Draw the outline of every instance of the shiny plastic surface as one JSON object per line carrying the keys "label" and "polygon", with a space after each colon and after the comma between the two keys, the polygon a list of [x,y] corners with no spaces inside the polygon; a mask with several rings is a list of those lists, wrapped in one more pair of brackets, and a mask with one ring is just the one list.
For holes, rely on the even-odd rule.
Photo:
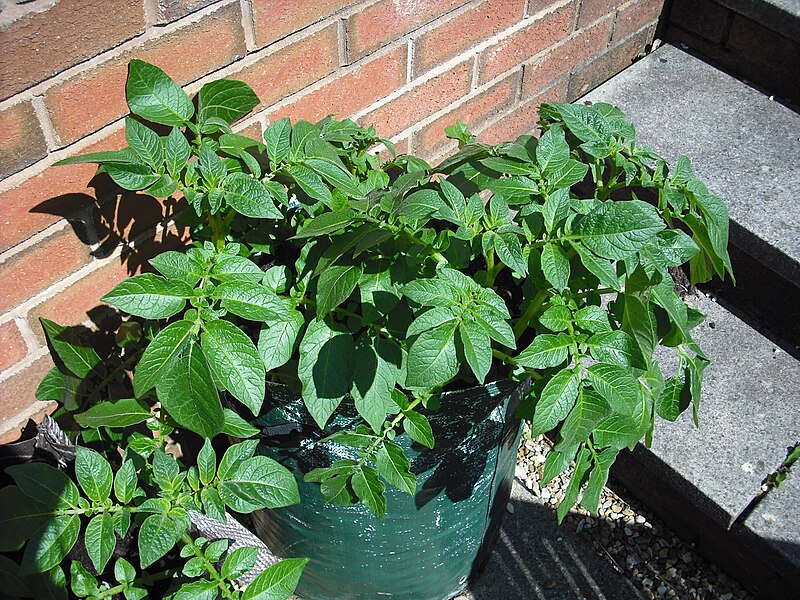
{"label": "shiny plastic surface", "polygon": [[299,398],[287,396],[284,388],[270,387],[274,407],[258,422],[270,435],[258,448],[296,473],[302,501],[299,505],[253,515],[257,533],[277,555],[310,557],[296,594],[306,600],[444,600],[458,594],[481,566],[494,541],[509,497],[521,427],[514,414],[527,385],[504,381],[464,391],[442,394],[441,409],[428,415],[437,441],[433,451],[412,442],[404,433],[394,440],[407,450],[418,480],[417,494],[413,497],[387,486],[387,515],[379,521],[363,506],[337,506],[325,504],[317,484],[303,483],[302,474],[315,467],[327,466],[336,459],[355,456],[353,450],[331,441],[320,443],[318,439],[349,424],[347,416],[339,417],[322,434],[311,425]]}

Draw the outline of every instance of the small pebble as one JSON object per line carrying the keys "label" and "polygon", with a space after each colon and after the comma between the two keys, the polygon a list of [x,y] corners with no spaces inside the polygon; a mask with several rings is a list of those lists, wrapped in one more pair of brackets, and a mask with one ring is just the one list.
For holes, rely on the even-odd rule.
{"label": "small pebble", "polygon": [[510,502],[508,502],[506,507],[506,511],[510,514],[514,514],[515,509],[513,504]]}

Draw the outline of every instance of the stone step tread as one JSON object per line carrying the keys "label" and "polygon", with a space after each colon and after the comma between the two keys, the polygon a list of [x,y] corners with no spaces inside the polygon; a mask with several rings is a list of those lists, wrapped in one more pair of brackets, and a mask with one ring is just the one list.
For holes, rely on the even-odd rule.
{"label": "stone step tread", "polygon": [[743,527],[768,542],[776,549],[780,555],[796,568],[800,570],[800,514],[797,510],[800,506],[800,468],[795,467],[780,486],[770,490],[744,522]]}
{"label": "stone step tread", "polygon": [[800,213],[797,209],[797,199],[800,188],[800,115],[775,102],[752,88],[673,46],[665,45],[588,94],[583,101],[612,103],[620,107],[636,127],[639,142],[650,147],[672,163],[682,154],[692,157],[696,176],[705,182],[711,191],[725,200],[731,213],[731,241],[796,286],[800,287]]}
{"label": "stone step tread", "polygon": [[[679,487],[683,485],[686,494],[693,495],[693,502],[727,529],[759,493],[763,480],[781,465],[786,456],[786,449],[800,439],[800,361],[783,351],[727,310],[701,293],[686,297],[686,302],[706,314],[706,321],[697,328],[694,338],[712,361],[704,376],[699,428],[695,427],[689,409],[674,424],[658,420],[650,452]],[[659,349],[665,376],[671,375],[677,364],[673,349]],[[793,525],[800,535],[800,520]]]}
{"label": "stone step tread", "polygon": [[510,500],[515,512],[505,515],[498,539],[483,573],[467,589],[452,600],[504,600],[515,599],[572,600],[579,598],[587,600],[639,600],[643,597],[630,581],[618,572],[585,541],[573,531],[557,524],[555,513],[546,507],[527,489],[515,481]]}

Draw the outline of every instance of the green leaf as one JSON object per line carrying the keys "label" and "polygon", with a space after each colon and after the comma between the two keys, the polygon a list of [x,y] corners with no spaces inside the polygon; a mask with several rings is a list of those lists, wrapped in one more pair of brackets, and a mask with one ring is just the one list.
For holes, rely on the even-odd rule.
{"label": "green leaf", "polygon": [[156,198],[165,198],[174,194],[178,187],[178,183],[173,178],[166,174],[160,176],[156,182],[144,190],[145,193]]}
{"label": "green leaf", "polygon": [[0,552],[9,552],[19,549],[23,544],[54,512],[53,508],[49,508],[27,496],[16,486],[8,486],[0,489],[0,505],[3,509],[0,513]]}
{"label": "green leaf", "polygon": [[126,398],[117,400],[99,402],[86,411],[74,415],[75,420],[81,427],[90,428],[110,427],[114,428],[129,427],[145,421],[151,417],[150,407],[144,401],[132,398]]}
{"label": "green leaf", "polygon": [[271,195],[267,188],[251,176],[243,173],[232,173],[226,178],[225,189],[225,199],[229,206],[242,215],[253,218],[273,219],[282,220],[284,216],[274,203]]}
{"label": "green leaf", "polygon": [[169,280],[177,280],[189,286],[194,286],[205,274],[206,266],[194,255],[181,252],[172,251],[168,251],[160,254],[149,261],[151,265]]}
{"label": "green leaf", "polygon": [[355,177],[334,162],[326,158],[320,157],[306,157],[304,163],[331,185],[340,190],[349,197],[356,198],[360,198],[364,196],[359,189],[357,181]]}
{"label": "green leaf", "polygon": [[229,436],[240,439],[244,439],[258,434],[261,430],[251,425],[235,412],[225,407],[224,412],[224,420],[223,433]]}
{"label": "green leaf", "polygon": [[259,104],[259,100],[250,86],[241,81],[226,79],[221,79],[204,84],[198,94],[198,104],[199,122],[205,122],[210,118],[220,119],[230,124],[244,116]]}
{"label": "green leaf", "polygon": [[254,455],[258,445],[258,440],[248,440],[231,445],[224,453],[219,465],[218,472],[219,479],[226,479],[231,477],[242,463]]}
{"label": "green leaf", "polygon": [[258,557],[258,549],[254,547],[241,547],[232,551],[226,558],[221,569],[221,576],[227,579],[236,579],[252,569]]}
{"label": "green leaf", "polygon": [[264,133],[268,154],[273,163],[277,165],[287,160],[291,151],[291,137],[292,129],[290,120],[287,116],[271,124]]}
{"label": "green leaf", "polygon": [[94,163],[104,164],[115,163],[130,163],[135,161],[135,155],[131,150],[127,149],[112,151],[104,151],[89,153],[83,155],[73,156],[57,161],[53,166],[63,166],[75,164]]}
{"label": "green leaf", "polygon": [[578,393],[580,378],[575,372],[565,368],[550,379],[542,391],[536,404],[535,411],[531,426],[534,436],[551,430],[568,415],[574,404]]}
{"label": "green leaf", "polygon": [[174,487],[173,484],[180,475],[180,468],[176,459],[157,447],[153,455],[152,469],[154,482],[162,489],[167,490]]}
{"label": "green leaf", "polygon": [[301,230],[295,235],[293,239],[300,239],[320,236],[337,232],[353,222],[356,218],[356,213],[351,209],[345,209],[323,213],[316,217],[305,221]]}
{"label": "green leaf", "polygon": [[136,570],[127,560],[120,556],[115,563],[114,568],[114,575],[118,583],[132,583],[136,577]]}
{"label": "green leaf", "polygon": [[536,147],[535,153],[537,162],[541,170],[545,175],[560,170],[566,165],[569,160],[570,154],[570,148],[566,141],[564,131],[559,127],[550,127],[541,137]]}
{"label": "green leaf", "polygon": [[576,251],[583,266],[598,279],[601,284],[610,288],[619,290],[621,287],[613,265],[606,259],[598,257],[587,248],[581,244],[575,241],[571,241],[571,245]]}
{"label": "green leaf", "polygon": [[198,454],[197,461],[198,472],[200,480],[203,485],[207,485],[212,482],[216,474],[217,461],[215,452],[210,439],[206,439],[203,446]]}
{"label": "green leaf", "polygon": [[506,321],[501,317],[494,310],[483,305],[479,305],[469,314],[477,323],[490,337],[504,346],[512,349],[516,348],[516,340],[513,331]]}
{"label": "green leaf", "polygon": [[281,299],[271,290],[265,286],[247,281],[228,281],[221,284],[214,290],[213,297],[220,300],[222,307],[236,315],[252,321],[274,324],[279,323],[288,317],[289,311],[285,301]]}
{"label": "green leaf", "polygon": [[491,191],[502,196],[508,203],[523,204],[531,202],[531,196],[539,194],[539,186],[534,181],[527,177],[523,176],[512,176],[503,178],[489,180],[486,185]]}
{"label": "green leaf", "polygon": [[589,106],[574,104],[554,104],[545,104],[542,109],[555,111],[561,118],[568,129],[579,139],[584,142],[600,142],[607,143],[611,141],[612,128],[601,113]]}
{"label": "green leaf", "polygon": [[416,476],[410,472],[410,463],[402,448],[393,442],[385,441],[378,449],[376,456],[376,465],[379,475],[388,482],[399,489],[413,496],[416,491]]}
{"label": "green leaf", "polygon": [[421,333],[412,344],[409,350],[406,386],[410,388],[428,388],[442,385],[457,375],[459,367],[455,343],[455,335],[458,321],[449,321],[439,326]]}
{"label": "green leaf", "polygon": [[227,523],[227,519],[225,505],[221,497],[216,489],[209,487],[201,489],[201,500],[204,510],[207,515],[221,523]]}
{"label": "green leaf", "polygon": [[135,153],[139,159],[149,165],[152,169],[157,171],[164,164],[164,149],[157,133],[129,116],[125,118],[125,132],[126,140],[130,147]]}
{"label": "green leaf", "polygon": [[587,440],[595,427],[600,421],[610,414],[610,407],[603,397],[595,391],[585,386],[581,386],[576,402],[563,424],[560,431],[561,441],[558,443],[568,447],[576,447]]}
{"label": "green leaf", "polygon": [[548,233],[552,233],[561,222],[566,219],[569,214],[570,202],[569,193],[569,189],[559,189],[549,195],[541,208],[546,230]]}
{"label": "green leaf", "polygon": [[71,373],[80,378],[85,378],[101,363],[101,359],[94,349],[79,340],[74,329],[61,326],[45,318],[39,318],[40,322],[45,332],[48,341],[59,358]]}
{"label": "green leaf", "polygon": [[222,182],[227,170],[225,164],[217,154],[216,149],[208,140],[203,140],[199,154],[197,164],[205,184],[210,188],[214,188]]}
{"label": "green leaf", "polygon": [[110,464],[97,452],[88,448],[78,446],[76,450],[75,471],[79,483],[88,497],[95,502],[103,502],[109,498],[113,483],[113,475]]}
{"label": "green leaf", "polygon": [[521,243],[519,237],[514,232],[497,233],[493,237],[493,246],[500,260],[521,276],[527,275],[527,262],[523,256]]}
{"label": "green leaf", "polygon": [[322,318],[348,298],[354,290],[363,272],[363,262],[353,265],[332,265],[322,272],[317,282],[317,318]]}
{"label": "green leaf", "polygon": [[576,325],[585,330],[592,333],[603,333],[611,331],[611,327],[608,314],[604,309],[599,306],[593,305],[589,305],[577,311],[574,316]]}
{"label": "green leaf", "polygon": [[135,466],[133,461],[129,459],[125,460],[117,472],[114,479],[114,493],[118,500],[122,504],[129,504],[133,498],[137,485],[137,475]]}
{"label": "green leaf", "polygon": [[608,479],[610,468],[617,456],[619,450],[613,449],[606,449],[598,454],[595,465],[590,473],[588,482],[582,496],[581,505],[587,510],[592,513],[597,513],[601,493]]}
{"label": "green leaf", "polygon": [[412,322],[408,327],[406,333],[406,338],[416,336],[425,331],[431,329],[456,318],[456,316],[453,312],[452,308],[439,307],[435,307],[420,314]]}
{"label": "green leaf", "polygon": [[409,437],[416,442],[428,448],[433,448],[435,443],[433,431],[427,418],[422,414],[412,411],[407,411],[403,413],[405,417],[403,421],[404,430]]}
{"label": "green leaf", "polygon": [[185,307],[187,298],[191,297],[193,292],[191,287],[183,282],[175,281],[169,281],[158,275],[148,273],[131,277],[123,281],[100,299],[130,314],[150,319],[166,319],[178,313]]}
{"label": "green leaf", "polygon": [[194,107],[187,94],[158,67],[133,58],[129,63],[128,76],[126,86],[126,94],[127,102],[131,112],[152,122],[164,125],[180,127],[186,125],[194,113]]}
{"label": "green leaf", "polygon": [[258,350],[267,372],[284,365],[292,356],[297,338],[305,322],[302,314],[295,310],[291,310],[285,319],[261,328],[258,343]]}
{"label": "green leaf", "polygon": [[402,216],[412,219],[425,219],[446,206],[438,191],[434,189],[422,189],[405,196],[402,200],[398,208],[397,213]]}
{"label": "green leaf", "polygon": [[265,508],[278,508],[297,503],[300,499],[297,484],[291,472],[275,461],[265,456],[255,456],[245,460],[237,465],[233,473],[225,475],[217,486],[218,491],[225,504],[237,512],[246,513]]}
{"label": "green leaf", "polygon": [[178,127],[173,127],[166,139],[164,147],[164,152],[167,171],[175,177],[179,177],[186,167],[191,154],[191,148],[185,136]]}
{"label": "green leaf", "polygon": [[144,520],[139,530],[138,539],[138,545],[140,557],[140,565],[143,570],[154,563],[172,549],[187,529],[177,522],[171,515],[165,513],[151,514]]}
{"label": "green leaf", "polygon": [[96,572],[102,573],[111,557],[116,546],[116,537],[114,531],[114,527],[113,518],[110,513],[104,512],[93,517],[86,526],[85,535],[85,545],[86,551],[95,568]]}
{"label": "green leaf", "polygon": [[586,215],[578,222],[575,233],[586,247],[600,257],[612,259],[623,259],[644,247],[657,233],[665,228],[665,224],[654,207],[642,201],[632,200],[628,201],[605,202]]}
{"label": "green leaf", "polygon": [[158,397],[163,407],[178,424],[202,436],[211,438],[221,432],[224,422],[224,417],[222,407],[209,365],[198,344],[192,339],[182,354],[172,365],[157,384]]}
{"label": "green leaf", "polygon": [[686,374],[684,369],[680,369],[677,375],[670,378],[665,382],[665,386],[660,395],[656,398],[655,409],[658,415],[667,420],[674,422],[688,406],[690,393],[686,385]]}
{"label": "green leaf", "polygon": [[491,339],[485,329],[472,320],[467,320],[459,323],[458,330],[459,337],[465,356],[470,367],[479,383],[483,384],[492,364],[493,358],[491,346]]}
{"label": "green leaf", "polygon": [[187,320],[181,320],[169,325],[157,334],[144,351],[135,370],[134,381],[134,390],[137,397],[141,397],[151,389],[159,382],[163,381],[164,375],[169,371],[191,339],[195,337],[194,323]]}
{"label": "green leaf", "polygon": [[516,357],[517,364],[526,367],[534,369],[541,369],[558,366],[568,359],[568,350],[574,343],[572,338],[563,332],[558,334],[541,334],[536,337],[531,344]]}
{"label": "green leaf", "polygon": [[351,484],[356,495],[375,516],[377,518],[382,518],[386,512],[386,499],[384,493],[385,486],[378,478],[377,474],[371,467],[363,466],[355,472],[351,480]]}
{"label": "green leaf", "polygon": [[423,306],[446,307],[450,308],[459,301],[459,293],[456,287],[449,282],[441,279],[417,279],[403,286],[401,290],[402,294],[411,300]]}
{"label": "green leaf", "polygon": [[303,399],[307,408],[319,426],[323,428],[344,397],[351,390],[351,365],[350,360],[354,347],[352,335],[344,328],[336,323],[332,328],[323,320],[315,320],[310,323],[300,344],[299,353],[298,375],[302,384]]}
{"label": "green leaf", "polygon": [[570,275],[570,267],[569,260],[561,247],[555,244],[549,243],[542,248],[541,259],[541,266],[546,279],[559,291],[563,290],[567,287]]}
{"label": "green leaf", "polygon": [[311,169],[303,165],[297,164],[292,164],[285,168],[287,173],[299,186],[305,194],[314,199],[319,200],[329,207],[333,206],[333,198],[329,189],[320,176]]}
{"label": "green leaf", "polygon": [[586,473],[591,466],[590,457],[590,453],[587,448],[583,448],[579,453],[576,459],[576,463],[573,475],[568,485],[563,499],[557,509],[557,517],[560,524],[570,509],[576,504],[579,493],[584,481]]}
{"label": "green leaf", "polygon": [[547,182],[553,189],[568,189],[584,180],[588,171],[588,165],[572,159],[569,159],[565,165],[557,169],[553,169],[545,174]]}
{"label": "green leaf", "polygon": [[599,448],[603,448],[608,447],[618,449],[635,445],[641,437],[641,433],[638,424],[632,417],[619,414],[613,414],[601,421],[595,428],[593,435],[595,446]]}
{"label": "green leaf", "polygon": [[572,447],[556,450],[551,450],[547,455],[543,471],[542,481],[541,485],[545,485],[554,479],[558,475],[567,469],[578,451],[577,445]]}
{"label": "green leaf", "polygon": [[41,525],[32,535],[26,547],[19,571],[20,577],[48,571],[58,565],[66,556],[76,543],[80,530],[80,517],[76,515],[58,515],[51,518]]}
{"label": "green leaf", "polygon": [[605,363],[596,363],[587,369],[587,376],[593,387],[609,404],[616,413],[631,415],[635,409],[638,401],[638,384],[636,379],[628,368],[613,364]]}
{"label": "green leaf", "polygon": [[391,393],[395,386],[399,373],[402,357],[400,349],[394,342],[362,335],[357,342],[352,363],[359,366],[354,372],[351,392],[357,411],[377,433],[381,431],[389,408],[392,404]]}
{"label": "green leaf", "polygon": [[12,560],[1,554],[0,555],[0,585],[5,598],[24,598],[32,597],[31,592],[26,585],[18,575],[19,566]]}
{"label": "green leaf", "polygon": [[242,596],[242,600],[287,600],[293,593],[298,583],[303,571],[309,559],[305,558],[295,558],[293,559],[285,559],[271,566],[256,577],[245,590]]}
{"label": "green leaf", "polygon": [[634,339],[623,331],[618,330],[595,334],[587,341],[592,357],[599,362],[608,363],[625,367],[631,367],[644,368],[644,362]]}
{"label": "green leaf", "polygon": [[66,509],[78,507],[79,492],[77,487],[68,476],[50,465],[36,462],[32,463],[8,466],[5,470],[14,480],[21,492],[36,502],[40,503],[48,509]]}
{"label": "green leaf", "polygon": [[260,268],[250,259],[238,256],[227,254],[221,254],[216,257],[216,261],[212,269],[211,273],[214,278],[221,282],[240,281],[256,283],[260,282],[264,275]]}
{"label": "green leaf", "polygon": [[233,396],[248,407],[255,416],[259,414],[265,393],[265,369],[257,349],[248,336],[240,329],[228,321],[216,320],[205,323],[201,341],[203,353],[216,380]]}
{"label": "green leaf", "polygon": [[539,322],[545,327],[555,332],[564,331],[568,329],[572,319],[570,311],[565,305],[553,305],[546,310],[539,318]]}

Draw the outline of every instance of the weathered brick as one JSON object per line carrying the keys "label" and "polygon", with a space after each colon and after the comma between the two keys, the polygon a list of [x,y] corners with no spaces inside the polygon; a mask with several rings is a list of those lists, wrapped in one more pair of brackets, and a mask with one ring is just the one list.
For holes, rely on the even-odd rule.
{"label": "weathered brick", "polygon": [[258,47],[263,47],[319,21],[348,6],[353,4],[358,0],[251,0],[254,23],[256,43]]}
{"label": "weathered brick", "polygon": [[76,64],[118,45],[142,32],[145,26],[143,3],[126,0],[61,0],[43,11],[31,12],[10,23],[0,31],[0,47],[4,48],[0,56],[0,99],[6,98],[48,78]]}
{"label": "weathered brick", "polygon": [[411,89],[359,119],[364,126],[374,125],[379,135],[386,137],[393,136],[426,117],[444,108],[469,93],[474,60],[470,59],[455,66],[449,71],[434,77]]}
{"label": "weathered brick", "polygon": [[415,75],[419,75],[452,58],[516,23],[523,17],[525,2],[521,0],[486,0],[480,4],[462,13],[431,30],[423,33],[415,39],[414,68]]}
{"label": "weathered brick", "polygon": [[60,231],[0,264],[0,315],[82,267],[91,260],[91,250],[80,241],[70,227]]}
{"label": "weathered brick", "polygon": [[658,20],[664,4],[664,0],[632,0],[619,8],[615,29],[613,36],[613,40],[621,40],[638,31],[645,26]]}
{"label": "weathered brick", "polygon": [[126,114],[125,84],[129,59],[137,58],[157,65],[180,84],[186,84],[230,63],[245,54],[244,37],[241,22],[240,5],[236,3],[225,6],[202,19],[163,36],[152,40],[139,47],[55,86],[46,92],[44,99],[60,141],[67,144],[79,139]]}
{"label": "weathered brick", "polygon": [[420,27],[460,5],[464,4],[469,0],[382,0],[350,16],[347,22],[347,46],[349,59],[354,60]]}
{"label": "weathered brick", "polygon": [[613,15],[610,15],[586,29],[580,30],[563,43],[549,51],[545,54],[524,65],[523,86],[522,94],[523,98],[528,98],[551,84],[555,80],[579,65],[584,64],[605,49],[611,34],[613,23]]}
{"label": "weathered brick", "polygon": [[239,135],[253,139],[262,140],[263,130],[260,122],[255,122],[244,128],[240,129],[235,127],[233,131]]}
{"label": "weathered brick", "polygon": [[574,18],[575,2],[571,3],[532,19],[530,24],[485,49],[481,54],[479,70],[480,83],[484,83],[511,69],[515,68],[528,59],[565,38],[571,30]]}
{"label": "weathered brick", "polygon": [[538,134],[535,130],[538,120],[538,108],[542,103],[551,102],[564,102],[567,98],[567,78],[562,78],[533,98],[519,104],[501,118],[477,133],[477,137],[480,142],[494,144],[514,139],[520,135],[527,134]]}
{"label": "weathered brick", "polygon": [[455,124],[456,120],[462,121],[473,131],[477,130],[492,117],[500,113],[514,102],[519,85],[519,73],[513,73],[507,77],[421,129],[413,134],[413,143],[414,153],[424,157],[436,157],[455,146],[455,142],[446,138],[444,131],[445,127]]}
{"label": "weathered brick", "polygon": [[56,405],[52,403],[39,402],[35,398],[35,392],[42,378],[54,366],[50,356],[45,355],[20,372],[0,383],[0,433],[0,443],[7,443],[15,440],[18,436],[21,429],[26,423],[29,417],[40,422],[46,412],[52,412]]}
{"label": "weathered brick", "polygon": [[611,77],[624,69],[645,52],[646,46],[652,42],[655,26],[653,25],[647,27],[628,39],[620,45],[613,46],[589,63],[583,68],[574,72],[570,80],[568,95],[570,102],[581,97]]}
{"label": "weathered brick", "polygon": [[707,40],[717,43],[722,41],[730,26],[732,11],[711,0],[673,0],[669,15],[671,24],[675,24],[688,31],[698,35]]}
{"label": "weathered brick", "polygon": [[333,24],[308,37],[299,40],[268,54],[256,62],[232,76],[248,83],[254,90],[262,102],[261,106],[268,106],[289,95],[321,79],[335,70],[338,66],[338,41],[337,26]]}
{"label": "weathered brick", "polygon": [[406,81],[407,61],[407,45],[402,45],[379,57],[357,65],[353,70],[314,90],[271,113],[269,119],[273,121],[288,116],[294,121],[303,119],[313,122],[332,114],[338,118],[348,117],[360,111],[404,85]]}
{"label": "weathered brick", "polygon": [[158,0],[157,7],[157,22],[161,24],[174,21],[189,14],[207,6],[219,0]]}
{"label": "weathered brick", "polygon": [[46,155],[47,148],[44,136],[32,105],[30,102],[22,102],[0,112],[0,178],[6,177],[30,165]]}
{"label": "weathered brick", "polygon": [[0,325],[0,371],[4,371],[24,358],[27,354],[27,347],[20,331],[16,323],[12,320]]}
{"label": "weathered brick", "polygon": [[582,0],[578,20],[578,27],[582,28],[591,23],[606,16],[614,13],[616,9],[626,1],[624,0]]}
{"label": "weathered brick", "polygon": [[[110,193],[109,188],[101,185],[92,189],[88,187],[96,170],[96,165],[88,164],[49,168],[39,175],[33,177],[18,186],[0,194],[0,251],[4,251],[13,246],[27,239],[65,216],[72,215],[94,203],[96,197]],[[105,139],[84,149],[82,153],[95,151],[119,149],[125,145],[123,132],[119,131]]]}

